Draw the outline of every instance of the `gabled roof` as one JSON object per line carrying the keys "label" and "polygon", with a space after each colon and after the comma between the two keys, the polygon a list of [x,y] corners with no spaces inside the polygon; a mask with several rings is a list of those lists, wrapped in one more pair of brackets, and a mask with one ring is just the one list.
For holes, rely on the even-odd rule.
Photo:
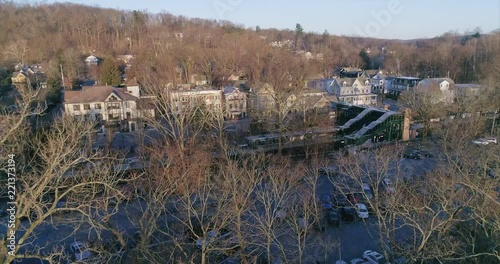
{"label": "gabled roof", "polygon": [[349,87],[353,86],[356,81],[359,81],[360,84],[364,86],[367,80],[368,81],[369,81],[368,78],[363,77],[360,77],[356,78],[337,78],[333,79],[338,83],[338,85],[342,87],[344,82],[347,84],[345,85]]}
{"label": "gabled roof", "polygon": [[139,85],[136,79],[134,78],[127,78],[126,83],[125,81],[125,86],[139,86]]}
{"label": "gabled roof", "polygon": [[79,103],[104,102],[112,94],[116,96],[123,101],[137,101],[139,98],[131,95],[126,92],[125,88],[118,88],[110,86],[91,86],[89,87],[84,87],[79,91],[65,91],[64,99],[64,103],[72,104]]}
{"label": "gabled roof", "polygon": [[27,73],[21,71],[17,71],[12,73],[12,77],[16,77],[20,74],[24,76],[25,77],[29,76],[27,74]]}
{"label": "gabled roof", "polygon": [[232,86],[228,86],[226,87],[225,87],[223,91],[225,93],[223,94],[239,93],[244,93],[239,88]]}

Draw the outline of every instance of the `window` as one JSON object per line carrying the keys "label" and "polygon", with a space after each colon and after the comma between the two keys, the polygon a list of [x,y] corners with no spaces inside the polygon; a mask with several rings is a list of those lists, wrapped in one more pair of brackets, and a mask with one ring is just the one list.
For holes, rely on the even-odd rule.
{"label": "window", "polygon": [[131,113],[130,112],[126,112],[126,118],[129,119],[131,118]]}
{"label": "window", "polygon": [[125,106],[126,108],[130,108],[130,106],[129,102],[125,102]]}
{"label": "window", "polygon": [[83,106],[84,110],[90,110],[90,104],[84,104]]}
{"label": "window", "polygon": [[95,109],[101,109],[101,104],[100,103],[96,103],[94,106]]}
{"label": "window", "polygon": [[119,109],[120,107],[120,103],[108,103],[107,105],[107,109]]}
{"label": "window", "polygon": [[80,111],[80,105],[73,105],[73,110],[76,111]]}
{"label": "window", "polygon": [[118,114],[109,114],[108,117],[109,120],[115,120],[120,118],[120,115]]}

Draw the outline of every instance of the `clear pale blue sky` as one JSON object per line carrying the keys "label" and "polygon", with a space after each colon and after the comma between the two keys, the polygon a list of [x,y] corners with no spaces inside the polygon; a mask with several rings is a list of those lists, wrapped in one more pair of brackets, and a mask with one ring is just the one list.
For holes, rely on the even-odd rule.
{"label": "clear pale blue sky", "polygon": [[[321,33],[326,29],[330,34],[341,35],[355,35],[385,38],[407,39],[438,36],[451,30],[456,30],[461,33],[479,27],[486,33],[496,29],[500,28],[500,0],[319,0],[315,1],[293,0],[100,0],[72,0],[68,1],[46,0],[30,0],[26,2],[35,3],[69,2],[128,10],[146,10],[153,13],[165,11],[175,15],[223,20],[227,20],[249,27],[254,27],[258,25],[262,28],[294,29],[296,23],[300,23],[306,32],[312,31]],[[389,2],[395,2],[395,7],[389,9]]]}

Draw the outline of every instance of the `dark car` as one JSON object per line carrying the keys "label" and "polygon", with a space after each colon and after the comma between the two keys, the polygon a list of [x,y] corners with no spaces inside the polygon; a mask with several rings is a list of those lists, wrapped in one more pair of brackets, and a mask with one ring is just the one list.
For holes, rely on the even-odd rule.
{"label": "dark car", "polygon": [[337,210],[333,209],[327,209],[323,211],[326,222],[331,225],[339,225],[340,223],[340,217]]}
{"label": "dark car", "polygon": [[422,151],[424,150],[418,152],[418,154],[427,158],[433,158],[434,156],[433,154],[427,151]]}
{"label": "dark car", "polygon": [[417,160],[420,160],[421,159],[421,155],[419,153],[415,152],[408,152],[401,154],[400,157],[405,158]]}
{"label": "dark car", "polygon": [[343,195],[339,195],[335,197],[333,201],[335,206],[339,207],[346,206],[348,205],[348,201],[346,197]]}
{"label": "dark car", "polygon": [[356,211],[354,208],[350,207],[344,207],[340,209],[340,212],[342,220],[347,221],[355,221],[356,217]]}

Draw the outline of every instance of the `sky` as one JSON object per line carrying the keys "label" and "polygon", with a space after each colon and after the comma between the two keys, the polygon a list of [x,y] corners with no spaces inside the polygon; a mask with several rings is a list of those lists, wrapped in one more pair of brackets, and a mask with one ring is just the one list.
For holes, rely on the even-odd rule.
{"label": "sky", "polygon": [[[300,23],[306,32],[313,32],[322,33],[326,30],[333,35],[341,35],[371,37],[387,39],[402,39],[429,38],[441,35],[446,32],[455,31],[462,33],[466,31],[471,31],[479,27],[484,34],[500,28],[500,0],[318,0],[314,1],[294,0],[139,0],[67,0],[62,2],[70,2],[102,7],[114,8],[124,10],[139,10],[153,13],[166,12],[176,15],[180,15],[192,18],[203,18],[229,21],[252,28],[258,26],[262,28],[295,29],[295,24]],[[45,3],[61,2],[53,0],[20,1],[14,2]]]}

